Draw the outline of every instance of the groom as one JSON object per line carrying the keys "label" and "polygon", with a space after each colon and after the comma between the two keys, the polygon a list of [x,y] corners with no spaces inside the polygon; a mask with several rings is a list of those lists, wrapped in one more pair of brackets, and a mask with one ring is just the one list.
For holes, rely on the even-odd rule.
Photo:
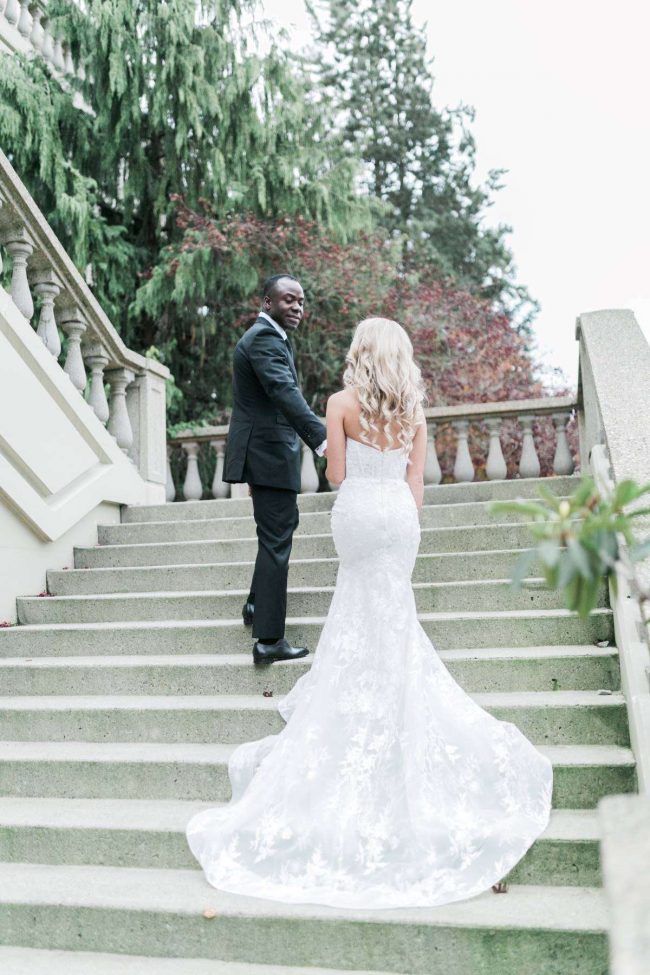
{"label": "groom", "polygon": [[304,313],[304,292],[298,280],[289,274],[276,274],[264,283],[263,304],[257,319],[237,343],[233,359],[233,409],[227,440],[223,480],[230,483],[249,483],[258,538],[258,550],[249,596],[243,608],[243,623],[253,626],[253,659],[257,663],[294,659],[308,654],[307,648],[292,648],[285,638],[288,566],[293,534],[299,520],[297,501],[301,476],[301,439],[322,457],[326,448],[326,429],[309,407],[300,390],[289,333],[298,329]]}

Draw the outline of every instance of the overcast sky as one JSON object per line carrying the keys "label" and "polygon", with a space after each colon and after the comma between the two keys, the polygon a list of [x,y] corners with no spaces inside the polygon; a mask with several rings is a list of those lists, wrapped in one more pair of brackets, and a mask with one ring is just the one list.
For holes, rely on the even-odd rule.
{"label": "overcast sky", "polygon": [[[434,101],[438,107],[464,102],[475,107],[477,115],[473,130],[477,139],[479,176],[491,168],[506,168],[505,187],[497,196],[489,220],[513,226],[511,241],[520,279],[543,306],[535,327],[544,361],[563,368],[568,378],[575,383],[578,359],[573,327],[577,313],[600,308],[631,307],[650,338],[650,126],[648,104],[650,96],[650,4],[645,0],[545,0],[544,4],[523,0],[413,0],[417,23],[426,26],[430,54],[434,56]],[[268,17],[294,30],[298,43],[308,36],[303,0],[263,0]]]}

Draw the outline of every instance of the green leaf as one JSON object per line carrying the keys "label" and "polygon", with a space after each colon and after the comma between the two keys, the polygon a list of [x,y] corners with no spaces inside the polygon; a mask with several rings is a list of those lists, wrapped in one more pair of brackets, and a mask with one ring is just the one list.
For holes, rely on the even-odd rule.
{"label": "green leaf", "polygon": [[575,565],[583,578],[588,580],[594,578],[586,551],[578,541],[574,539],[569,539],[567,543],[568,552]]}

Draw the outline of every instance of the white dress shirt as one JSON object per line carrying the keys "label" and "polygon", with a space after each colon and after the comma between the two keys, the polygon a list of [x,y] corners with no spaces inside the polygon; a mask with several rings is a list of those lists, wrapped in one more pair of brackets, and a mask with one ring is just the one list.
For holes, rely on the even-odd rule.
{"label": "white dress shirt", "polygon": [[[287,333],[274,319],[265,312],[261,311],[258,316],[263,318],[271,324],[280,335],[285,342],[287,341]],[[327,447],[327,440],[325,440],[315,449],[315,453],[319,456],[324,456],[324,453]]]}

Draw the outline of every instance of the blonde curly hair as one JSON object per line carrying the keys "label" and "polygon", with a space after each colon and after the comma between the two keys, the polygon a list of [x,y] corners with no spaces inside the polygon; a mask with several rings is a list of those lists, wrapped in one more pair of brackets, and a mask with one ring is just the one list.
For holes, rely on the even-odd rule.
{"label": "blonde curly hair", "polygon": [[[361,439],[371,446],[378,447],[380,435],[384,435],[390,450],[395,441],[410,454],[417,425],[422,419],[422,407],[425,400],[425,392],[421,372],[414,360],[412,343],[403,327],[395,321],[379,317],[362,320],[356,328],[346,360],[346,367],[343,379],[344,385],[357,391],[361,411],[360,415]],[[397,426],[396,437],[392,434]]]}

